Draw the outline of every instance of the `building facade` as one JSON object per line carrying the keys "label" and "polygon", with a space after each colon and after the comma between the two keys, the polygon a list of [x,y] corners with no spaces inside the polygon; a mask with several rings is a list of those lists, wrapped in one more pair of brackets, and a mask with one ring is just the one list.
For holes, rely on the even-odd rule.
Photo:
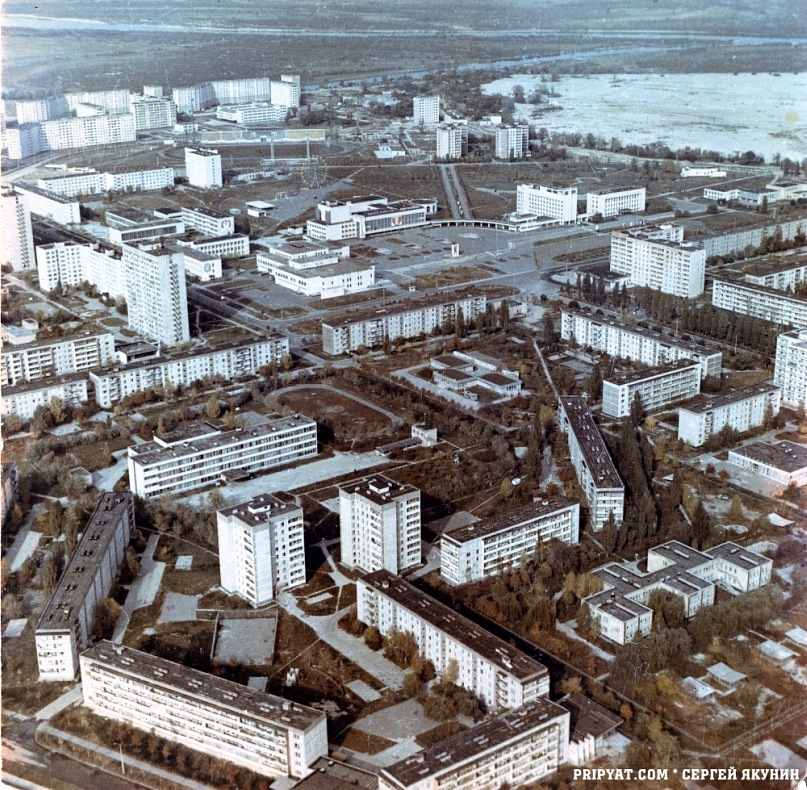
{"label": "building facade", "polygon": [[413,98],[413,121],[416,125],[427,126],[433,126],[439,124],[440,108],[440,101],[439,96],[417,96]]}
{"label": "building facade", "polygon": [[791,326],[799,328],[807,326],[807,297],[801,296],[765,286],[755,285],[735,279],[716,277],[714,281],[712,303],[716,307],[771,322],[783,327]]}
{"label": "building facade", "polygon": [[38,179],[37,185],[42,189],[67,197],[96,194],[112,191],[149,191],[173,187],[175,178],[173,167],[161,167],[144,170],[129,170],[81,173],[53,178]]}
{"label": "building facade", "polygon": [[644,411],[653,411],[675,402],[692,398],[700,393],[701,369],[699,363],[688,360],[681,360],[638,371],[632,371],[624,375],[603,381],[602,413],[612,417],[621,418],[629,415],[632,403],[637,394],[641,400]]}
{"label": "building facade", "polygon": [[587,201],[586,214],[590,217],[598,214],[605,218],[625,213],[637,213],[645,211],[646,199],[646,187],[632,187],[620,189],[591,192],[587,193]]}
{"label": "building facade", "polygon": [[255,607],[269,603],[281,592],[306,583],[303,511],[299,506],[285,503],[271,495],[262,494],[249,501],[217,511],[217,523],[221,587],[229,594],[238,595]]}
{"label": "building facade", "polygon": [[74,286],[84,282],[94,285],[100,293],[107,294],[114,299],[121,297],[126,298],[126,279],[121,250],[99,244],[82,244],[69,241],[37,246],[36,251],[39,285],[41,289],[47,292],[60,285],[63,287]]}
{"label": "building facade", "polygon": [[0,399],[0,415],[14,414],[23,422],[31,421],[38,406],[49,407],[53,398],[57,398],[63,406],[70,408],[77,407],[88,401],[88,383],[86,377],[80,374],[61,375],[57,380],[36,381],[3,387]]}
{"label": "building facade", "polygon": [[757,475],[770,479],[785,487],[792,486],[799,487],[807,485],[807,446],[786,440],[771,442],[760,441],[740,446],[728,451],[728,462]]}
{"label": "building facade", "polygon": [[108,595],[115,579],[126,548],[134,533],[134,497],[129,493],[104,493],[84,530],[83,534],[36,626],[35,639],[40,681],[72,681],[79,670],[79,655],[90,644],[95,618],[95,610],[100,601]]}
{"label": "building facade", "polygon": [[176,106],[172,99],[150,96],[131,96],[130,108],[135,120],[135,127],[137,131],[162,128],[172,128],[176,122],[177,112]]}
{"label": "building facade", "polygon": [[399,484],[381,475],[374,475],[359,482],[339,486],[340,529],[342,562],[352,569],[357,569],[367,573],[385,569],[397,574],[421,562],[421,504],[420,491],[414,487]]}
{"label": "building facade", "polygon": [[807,406],[807,329],[799,329],[783,333],[777,337],[777,344],[773,384],[781,388],[783,401],[790,406],[797,408]]}
{"label": "building facade", "polygon": [[192,186],[204,189],[219,188],[223,186],[222,174],[221,157],[216,149],[194,148],[187,147],[185,151],[185,164],[188,183]]}
{"label": "building facade", "polygon": [[468,129],[467,125],[461,124],[445,124],[437,128],[436,135],[436,155],[437,159],[459,159],[465,156],[468,151]]}
{"label": "building facade", "polygon": [[747,248],[759,248],[766,239],[777,238],[788,241],[807,234],[807,217],[752,226],[748,226],[710,233],[702,239],[706,253],[707,258],[725,255],[729,255]]}
{"label": "building facade", "polygon": [[301,84],[300,75],[281,75],[280,80],[272,80],[270,83],[270,101],[275,105],[286,108],[297,108],[300,106]]}
{"label": "building facade", "polygon": [[30,211],[21,195],[16,192],[12,187],[4,187],[0,191],[0,205],[2,212],[0,219],[0,245],[2,249],[3,262],[11,266],[14,271],[32,268],[36,265],[34,249],[32,227]]}
{"label": "building facade", "polygon": [[235,224],[233,216],[203,207],[182,207],[181,212],[181,217],[187,230],[194,230],[207,236],[220,236],[235,234]]}
{"label": "building facade", "polygon": [[217,101],[219,105],[243,104],[253,102],[266,102],[271,101],[271,80],[267,77],[236,79],[217,81],[211,83]]}
{"label": "building facade", "polygon": [[432,661],[439,676],[452,661],[458,669],[457,684],[470,690],[483,700],[490,709],[516,708],[549,693],[549,677],[546,667],[390,572],[382,570],[357,579],[358,620],[377,628],[382,635],[388,637],[394,632],[408,632],[413,635],[421,655]]}
{"label": "building facade", "polygon": [[517,213],[523,215],[530,214],[557,220],[567,223],[574,223],[577,218],[577,187],[557,188],[543,186],[532,184],[518,184],[517,189]]}
{"label": "building facade", "polygon": [[14,188],[21,196],[31,214],[40,216],[62,225],[77,224],[81,222],[79,202],[27,183],[21,182],[15,182]]}
{"label": "building facade", "polygon": [[495,132],[495,157],[501,159],[520,159],[530,155],[529,143],[529,124],[513,124],[499,126]]}
{"label": "building facade", "polygon": [[337,242],[353,238],[363,238],[381,233],[397,231],[425,225],[429,215],[437,212],[437,200],[403,200],[390,202],[385,198],[373,195],[364,197],[355,197],[348,200],[325,201],[317,205],[315,218],[307,221],[306,234],[311,240],[323,242]]}
{"label": "building facade", "polygon": [[478,521],[443,534],[441,541],[441,579],[452,585],[465,584],[495,575],[505,569],[520,566],[526,560],[532,558],[539,543],[557,540],[568,545],[577,544],[579,536],[579,504],[563,497],[554,497],[544,500],[540,500],[500,515]]}
{"label": "building facade", "polygon": [[287,120],[289,112],[288,106],[281,106],[264,102],[257,102],[248,104],[220,106],[216,109],[216,119],[223,120],[242,125],[253,125],[269,123],[281,123]]}
{"label": "building facade", "polygon": [[93,712],[217,758],[222,759],[269,777],[304,777],[310,773],[310,765],[328,752],[326,715],[321,711],[130,648],[102,641],[81,655],[81,675],[84,704]]}

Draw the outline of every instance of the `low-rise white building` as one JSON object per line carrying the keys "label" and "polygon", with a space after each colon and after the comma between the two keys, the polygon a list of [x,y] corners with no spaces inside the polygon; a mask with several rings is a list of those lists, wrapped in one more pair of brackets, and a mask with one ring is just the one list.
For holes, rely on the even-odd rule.
{"label": "low-rise white building", "polygon": [[678,409],[678,439],[696,447],[702,446],[708,438],[718,433],[727,426],[741,433],[763,425],[766,419],[770,419],[776,416],[780,409],[782,394],[778,387],[768,384],[759,384],[747,388],[717,395],[701,395],[699,399],[683,405]]}
{"label": "low-rise white building", "polygon": [[397,574],[421,562],[421,510],[420,491],[414,487],[397,483],[382,475],[374,475],[361,481],[339,486],[339,503],[342,562],[350,568],[368,572],[385,569]]}
{"label": "low-rise white building", "polygon": [[112,191],[151,191],[173,186],[175,178],[174,169],[169,166],[150,169],[142,169],[96,172],[85,172],[52,178],[38,178],[37,185],[42,189],[67,197],[97,194]]}
{"label": "low-rise white building", "polygon": [[632,402],[638,393],[641,400],[644,411],[653,411],[675,402],[690,399],[700,393],[701,375],[701,368],[699,363],[684,359],[638,371],[634,371],[603,381],[603,391],[602,412],[609,416],[619,418],[629,415]]}
{"label": "low-rise white building", "polygon": [[188,246],[170,245],[169,243],[168,248],[182,253],[186,275],[194,277],[203,282],[222,278],[222,259],[220,255],[213,255],[196,248]]}
{"label": "low-rise white building", "polygon": [[577,187],[555,188],[532,184],[518,184],[517,189],[517,213],[523,215],[533,215],[560,221],[564,223],[574,223],[577,218],[577,206],[578,192]]}
{"label": "low-rise white building", "polygon": [[625,213],[636,213],[645,211],[646,199],[646,187],[629,187],[625,188],[604,190],[587,193],[587,201],[586,214],[590,217],[598,214],[605,218]]}
{"label": "low-rise white building", "polygon": [[585,495],[590,513],[590,521],[594,531],[601,531],[611,515],[617,525],[623,521],[624,511],[624,486],[588,406],[581,396],[562,396],[559,401],[558,416],[559,429],[567,435],[571,462],[575,470],[580,487]]}
{"label": "low-rise white building", "polygon": [[466,787],[475,790],[498,790],[503,787],[526,787],[550,775],[568,760],[569,732],[569,712],[559,705],[544,699],[537,699],[485,722],[382,769],[379,778],[379,790],[425,790]]}
{"label": "low-rise white building", "polygon": [[771,322],[784,327],[790,326],[799,328],[807,326],[807,297],[801,296],[761,285],[756,285],[733,278],[723,277],[714,277],[712,304],[716,307]]}
{"label": "low-rise white building", "polygon": [[579,536],[579,504],[563,497],[555,497],[545,500],[540,500],[500,515],[478,521],[443,534],[441,540],[441,578],[449,584],[458,586],[501,573],[503,569],[520,566],[526,559],[531,559],[538,543],[557,540],[568,545],[577,544]]}
{"label": "low-rise white building", "polygon": [[178,238],[175,243],[181,247],[187,247],[204,253],[208,255],[225,259],[243,257],[249,255],[250,251],[249,236],[245,234],[231,234],[220,236],[189,236]]}
{"label": "low-rise white building", "polygon": [[223,431],[207,423],[200,423],[161,436],[155,435],[153,441],[127,448],[130,489],[138,496],[148,498],[171,492],[178,493],[210,485],[218,484],[318,455],[316,422],[298,414],[248,428]]}
{"label": "low-rise white building", "polygon": [[169,741],[182,744],[201,753],[231,762],[268,777],[305,777],[311,772],[310,765],[328,753],[326,714],[321,711],[124,646],[102,641],[81,655],[81,676],[84,705],[96,714],[134,727]]}
{"label": "low-rise white building", "polygon": [[797,408],[807,405],[807,329],[799,329],[780,334],[777,339],[774,376],[773,383],[782,390],[782,401],[791,406]]}
{"label": "low-rise white building", "polygon": [[476,397],[475,388],[481,388],[489,391],[502,398],[510,398],[518,396],[523,388],[518,371],[507,370],[495,361],[489,361],[475,355],[453,352],[453,354],[433,357],[430,362],[434,384],[438,387]]}
{"label": "low-rise white building", "polygon": [[800,487],[807,484],[807,446],[786,440],[770,442],[760,441],[748,444],[729,450],[728,461],[759,476],[771,479],[785,487],[792,486]]}
{"label": "low-rise white building", "polygon": [[121,249],[127,245],[138,245],[142,242],[154,241],[169,237],[178,237],[185,233],[185,226],[181,220],[167,219],[148,219],[122,227],[108,226],[109,243]]}
{"label": "low-rise white building", "polygon": [[79,670],[79,655],[92,641],[96,606],[109,594],[125,550],[135,530],[134,497],[129,493],[104,493],[84,530],[83,534],[54,591],[42,612],[35,630],[35,641],[40,681],[72,681]]}
{"label": "low-rise white building", "polygon": [[715,166],[702,166],[684,165],[681,170],[680,177],[710,177],[721,178],[726,177],[727,173]]}
{"label": "low-rise white building", "polygon": [[77,224],[81,222],[79,202],[34,185],[22,182],[15,182],[14,187],[15,191],[22,196],[23,201],[32,215],[40,216],[62,225]]}
{"label": "low-rise white building", "polygon": [[0,415],[15,415],[23,422],[31,421],[38,406],[49,406],[53,398],[57,398],[64,407],[75,408],[88,401],[88,383],[86,377],[80,374],[67,374],[58,378],[3,387],[0,399]]}
{"label": "low-rise white building", "polygon": [[217,511],[217,525],[221,586],[225,592],[239,596],[255,607],[267,604],[281,592],[306,583],[303,511],[301,507],[286,503],[268,494],[262,494],[246,502]]}
{"label": "low-rise white building", "polygon": [[389,571],[380,570],[357,579],[357,612],[359,620],[378,629],[382,635],[388,637],[394,632],[408,632],[413,635],[421,655],[432,661],[439,676],[452,661],[458,669],[457,684],[472,691],[491,709],[516,708],[549,693],[549,676],[546,667]]}
{"label": "low-rise white building", "polygon": [[591,348],[617,358],[640,362],[646,365],[653,366],[683,359],[698,361],[701,366],[701,377],[719,376],[722,366],[722,352],[660,332],[580,309],[564,307],[561,312],[561,339],[568,341],[574,341],[581,346]]}

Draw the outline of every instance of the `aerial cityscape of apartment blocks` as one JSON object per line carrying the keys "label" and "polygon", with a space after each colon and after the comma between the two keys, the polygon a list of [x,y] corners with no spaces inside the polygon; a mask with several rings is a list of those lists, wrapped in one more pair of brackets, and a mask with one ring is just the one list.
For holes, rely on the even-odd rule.
{"label": "aerial cityscape of apartment blocks", "polygon": [[302,507],[286,503],[268,494],[262,494],[249,501],[217,511],[217,523],[221,587],[226,593],[237,595],[256,607],[266,605],[281,592],[306,583],[303,512]]}
{"label": "aerial cityscape of apartment blocks", "polygon": [[107,596],[118,574],[118,569],[135,528],[133,495],[129,493],[104,493],[93,513],[54,591],[43,610],[36,627],[35,640],[40,680],[53,681],[73,681],[79,670],[79,654],[91,644],[96,609],[101,600]]}
{"label": "aerial cityscape of apartment blocks", "polygon": [[687,360],[679,360],[643,370],[633,371],[603,381],[603,413],[609,416],[619,418],[629,415],[634,398],[638,395],[644,411],[653,411],[675,402],[691,398],[699,394],[701,382],[701,368],[698,363]]}
{"label": "aerial cityscape of apartment blocks", "polygon": [[549,692],[549,676],[546,667],[402,579],[385,569],[358,578],[357,584],[358,620],[377,628],[382,635],[388,637],[395,631],[411,633],[417,643],[420,654],[433,662],[438,675],[444,673],[450,661],[456,662],[458,673],[456,683],[477,695],[492,709],[516,708],[539,697],[546,697]]}
{"label": "aerial cityscape of apartment blocks", "polygon": [[576,544],[579,538],[579,504],[563,497],[554,497],[534,502],[516,509],[460,527],[442,535],[440,543],[441,553],[441,578],[451,585],[465,584],[495,575],[508,568],[517,567],[532,558],[539,543],[556,540],[570,546]]}
{"label": "aerial cityscape of apartment blocks", "polygon": [[789,332],[781,333],[777,339],[774,375],[773,383],[781,389],[783,402],[795,408],[807,406],[807,329],[797,329]]}

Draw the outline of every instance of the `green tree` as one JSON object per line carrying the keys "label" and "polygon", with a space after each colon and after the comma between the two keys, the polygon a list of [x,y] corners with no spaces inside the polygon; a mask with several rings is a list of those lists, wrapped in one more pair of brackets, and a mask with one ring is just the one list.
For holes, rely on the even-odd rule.
{"label": "green tree", "polygon": [[213,420],[217,419],[220,414],[220,407],[218,399],[216,395],[212,394],[207,401],[206,412],[208,419]]}
{"label": "green tree", "polygon": [[635,394],[630,406],[630,421],[635,426],[639,426],[644,415],[644,409],[641,397],[638,391]]}
{"label": "green tree", "polygon": [[555,332],[554,321],[550,312],[548,310],[544,312],[542,319],[543,335],[544,344],[547,346],[553,345],[555,341]]}
{"label": "green tree", "polygon": [[43,592],[49,596],[54,592],[58,579],[58,570],[53,556],[49,554],[43,563],[40,570],[40,581]]}

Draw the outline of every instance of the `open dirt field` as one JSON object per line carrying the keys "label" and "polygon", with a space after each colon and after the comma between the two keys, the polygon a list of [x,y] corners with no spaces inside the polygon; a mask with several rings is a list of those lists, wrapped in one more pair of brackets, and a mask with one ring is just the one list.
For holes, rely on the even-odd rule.
{"label": "open dirt field", "polygon": [[279,396],[279,401],[320,422],[328,422],[334,426],[349,425],[350,435],[359,436],[377,433],[390,427],[390,419],[383,414],[370,407],[355,401],[335,391],[310,388],[306,388],[284,393]]}

